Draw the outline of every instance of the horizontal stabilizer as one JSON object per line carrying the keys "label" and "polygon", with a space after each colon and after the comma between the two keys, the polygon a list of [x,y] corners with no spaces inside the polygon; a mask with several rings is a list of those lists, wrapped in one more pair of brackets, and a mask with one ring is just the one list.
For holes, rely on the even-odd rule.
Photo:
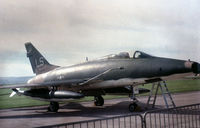
{"label": "horizontal stabilizer", "polygon": [[16,93],[14,90],[10,95],[9,97],[13,97]]}
{"label": "horizontal stabilizer", "polygon": [[15,88],[11,90],[13,90],[13,91],[9,97],[12,97],[16,94],[20,95],[24,93],[24,91],[21,91],[20,88]]}

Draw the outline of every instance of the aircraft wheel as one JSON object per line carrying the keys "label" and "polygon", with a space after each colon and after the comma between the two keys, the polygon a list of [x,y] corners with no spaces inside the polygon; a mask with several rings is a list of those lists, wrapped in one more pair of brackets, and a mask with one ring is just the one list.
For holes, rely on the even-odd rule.
{"label": "aircraft wheel", "polygon": [[53,112],[57,112],[59,108],[59,103],[57,102],[50,102],[50,104],[48,108],[48,111]]}
{"label": "aircraft wheel", "polygon": [[95,96],[94,98],[94,102],[95,106],[103,106],[104,102],[104,100],[102,96]]}
{"label": "aircraft wheel", "polygon": [[136,109],[138,105],[135,103],[131,103],[129,106],[129,110],[130,112],[134,112]]}

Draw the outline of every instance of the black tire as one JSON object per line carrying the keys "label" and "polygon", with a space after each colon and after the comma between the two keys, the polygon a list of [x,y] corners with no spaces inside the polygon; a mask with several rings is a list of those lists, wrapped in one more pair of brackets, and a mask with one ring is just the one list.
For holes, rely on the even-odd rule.
{"label": "black tire", "polygon": [[48,111],[53,112],[57,112],[59,108],[59,103],[57,102],[50,102],[50,104],[48,108]]}
{"label": "black tire", "polygon": [[94,102],[95,106],[103,106],[104,104],[104,100],[102,96],[95,96],[94,98]]}
{"label": "black tire", "polygon": [[131,103],[129,106],[129,110],[130,112],[134,112],[136,109],[138,105],[135,103]]}

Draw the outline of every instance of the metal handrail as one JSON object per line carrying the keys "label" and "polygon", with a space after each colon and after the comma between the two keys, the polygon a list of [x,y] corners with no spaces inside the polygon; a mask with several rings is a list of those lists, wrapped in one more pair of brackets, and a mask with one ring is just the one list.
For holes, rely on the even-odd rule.
{"label": "metal handrail", "polygon": [[[123,115],[111,117],[101,118],[100,119],[86,120],[77,122],[73,122],[60,124],[46,126],[42,126],[43,128],[56,127],[70,126],[74,127],[76,125],[80,125],[80,128],[82,124],[87,124],[87,126],[88,128],[88,124],[93,123],[95,128],[95,122],[100,122],[101,127],[103,125],[102,122],[105,121],[107,122],[111,120],[113,121],[117,119],[118,119],[118,123],[120,124],[120,119],[123,118],[124,118],[124,127],[126,127],[126,123],[125,118],[130,118],[135,117],[135,120],[137,120],[138,117],[140,121],[140,122],[137,123],[141,123],[140,127],[145,128],[148,126],[147,121],[150,121],[148,120],[147,119],[147,115],[150,115],[150,119],[152,114],[158,114],[159,116],[164,115],[177,114],[174,116],[181,116],[181,121],[182,123],[182,115],[181,115],[179,115],[183,113],[177,113],[179,112],[178,110],[184,110],[184,114],[195,114],[190,116],[193,116],[191,117],[196,119],[197,117],[194,115],[200,115],[200,103],[196,104],[194,104],[182,106],[177,107],[173,108],[168,108],[152,110],[146,111],[146,112],[142,114],[136,113],[134,113]],[[192,125],[198,125],[198,122],[194,122],[197,124],[193,124],[193,121],[188,123],[192,123]],[[161,119],[157,119],[159,120],[158,124],[161,125]],[[198,110],[196,111],[192,111],[196,109],[190,109],[192,108],[196,108]],[[130,124],[128,125],[133,125],[131,124],[132,122],[130,121],[129,120]],[[169,112],[167,113],[159,113],[161,112]],[[108,127],[108,123],[106,123],[107,128]],[[193,110],[191,111],[185,111],[187,110]],[[164,123],[166,123],[165,121],[165,117],[164,119]],[[169,122],[168,123],[168,125],[171,125]],[[174,119],[178,122],[179,124],[178,120]],[[183,115],[184,117],[186,115]],[[152,117],[153,119],[155,118],[153,117]],[[167,117],[166,119],[168,119]],[[134,122],[136,123],[136,121]],[[198,127],[200,127],[199,125]],[[172,113],[169,113],[170,112]],[[194,116],[196,117],[193,117]],[[156,121],[156,118],[155,119]]]}

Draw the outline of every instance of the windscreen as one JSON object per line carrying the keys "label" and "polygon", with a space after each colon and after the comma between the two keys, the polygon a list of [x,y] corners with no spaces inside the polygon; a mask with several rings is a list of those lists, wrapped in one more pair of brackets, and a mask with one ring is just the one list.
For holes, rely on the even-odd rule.
{"label": "windscreen", "polygon": [[143,58],[152,58],[154,57],[150,55],[140,51],[136,51],[133,56],[134,59]]}

